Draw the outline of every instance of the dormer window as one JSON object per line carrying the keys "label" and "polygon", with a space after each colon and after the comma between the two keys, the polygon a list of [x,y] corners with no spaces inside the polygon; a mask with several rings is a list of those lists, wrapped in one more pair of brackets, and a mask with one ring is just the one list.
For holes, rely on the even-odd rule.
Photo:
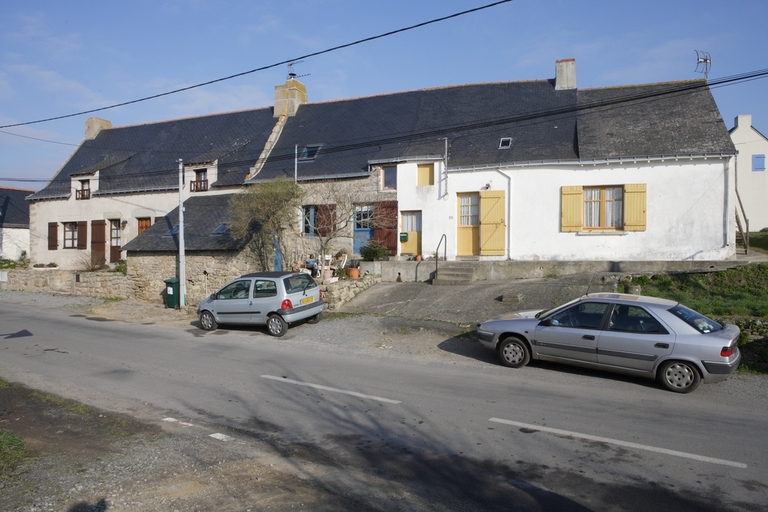
{"label": "dormer window", "polygon": [[229,225],[225,223],[221,223],[211,234],[212,235],[222,235],[228,232],[229,232]]}
{"label": "dormer window", "polygon": [[190,183],[190,191],[193,192],[208,191],[208,182],[207,169],[196,169],[195,172],[195,180]]}
{"label": "dormer window", "polygon": [[299,156],[299,160],[305,161],[314,159],[321,146],[319,145],[311,145],[309,146],[305,146],[302,150]]}
{"label": "dormer window", "polygon": [[91,195],[90,194],[90,180],[79,180],[80,188],[76,190],[76,200],[85,200],[90,199]]}
{"label": "dormer window", "polygon": [[498,149],[510,149],[512,146],[512,138],[510,137],[504,137],[500,139],[500,141]]}
{"label": "dormer window", "polygon": [[179,229],[179,227],[180,226],[176,225],[170,229],[163,237],[170,237],[178,235]]}

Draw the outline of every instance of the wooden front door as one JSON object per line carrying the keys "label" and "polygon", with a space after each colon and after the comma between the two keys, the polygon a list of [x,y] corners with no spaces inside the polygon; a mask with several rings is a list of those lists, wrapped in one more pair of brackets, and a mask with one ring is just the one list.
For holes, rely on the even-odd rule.
{"label": "wooden front door", "polygon": [[459,220],[457,228],[457,256],[475,256],[480,254],[479,233],[479,193],[460,193],[458,196],[458,218]]}
{"label": "wooden front door", "polygon": [[91,221],[91,261],[94,266],[98,266],[103,265],[106,261],[106,220],[95,220]]}

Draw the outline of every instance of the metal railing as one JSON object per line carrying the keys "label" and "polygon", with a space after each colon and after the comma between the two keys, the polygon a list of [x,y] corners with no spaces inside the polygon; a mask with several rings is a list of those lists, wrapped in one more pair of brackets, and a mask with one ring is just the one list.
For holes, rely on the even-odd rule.
{"label": "metal railing", "polygon": [[208,189],[208,180],[198,180],[194,181],[190,181],[190,191],[192,192],[207,191]]}
{"label": "metal railing", "polygon": [[[438,244],[434,253],[435,257],[435,271],[433,281],[438,278],[439,262],[439,250],[441,245],[443,245],[444,253],[444,261],[447,257],[447,239],[446,234],[443,234]],[[445,245],[442,244],[445,242]]]}
{"label": "metal railing", "polygon": [[76,200],[85,200],[90,199],[90,189],[79,189],[75,191],[76,193]]}

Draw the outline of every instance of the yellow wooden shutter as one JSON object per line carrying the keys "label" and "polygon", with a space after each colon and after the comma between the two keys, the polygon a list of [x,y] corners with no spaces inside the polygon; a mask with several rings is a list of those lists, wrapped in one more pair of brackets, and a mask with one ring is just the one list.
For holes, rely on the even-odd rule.
{"label": "yellow wooden shutter", "polygon": [[583,224],[583,186],[563,186],[561,189],[561,232],[577,232],[582,230]]}
{"label": "yellow wooden shutter", "polygon": [[505,255],[506,226],[505,217],[505,191],[493,190],[480,191],[480,255]]}
{"label": "yellow wooden shutter", "polygon": [[417,169],[417,186],[425,186],[434,185],[434,164],[418,164]]}
{"label": "yellow wooden shutter", "polygon": [[626,184],[624,187],[624,230],[629,231],[646,231],[646,208],[647,184]]}

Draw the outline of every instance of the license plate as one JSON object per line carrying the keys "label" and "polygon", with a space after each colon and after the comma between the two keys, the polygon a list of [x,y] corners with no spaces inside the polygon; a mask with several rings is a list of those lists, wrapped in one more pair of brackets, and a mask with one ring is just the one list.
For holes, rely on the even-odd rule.
{"label": "license plate", "polygon": [[306,297],[301,300],[301,304],[303,305],[311,303],[315,300],[314,299],[313,297]]}

